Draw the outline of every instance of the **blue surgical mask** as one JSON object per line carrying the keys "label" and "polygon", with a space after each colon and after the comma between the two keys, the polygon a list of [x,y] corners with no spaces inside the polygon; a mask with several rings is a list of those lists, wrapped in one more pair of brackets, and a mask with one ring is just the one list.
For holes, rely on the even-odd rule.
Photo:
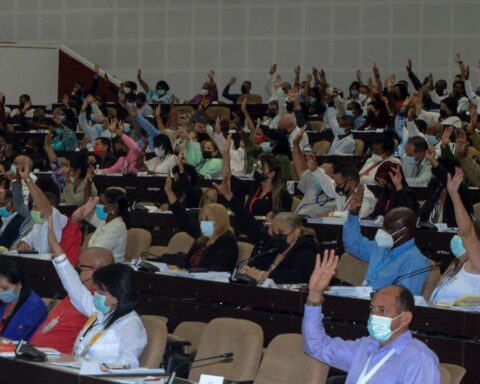
{"label": "blue surgical mask", "polygon": [[9,211],[8,211],[6,207],[1,207],[0,210],[0,216],[4,218],[8,218],[12,213]]}
{"label": "blue surgical mask", "polygon": [[59,115],[58,118],[59,121],[62,122],[65,120],[66,116],[64,115]]}
{"label": "blue surgical mask", "polygon": [[264,142],[260,144],[260,149],[261,147],[262,151],[268,153],[272,151],[272,146],[271,142]]}
{"label": "blue surgical mask", "polygon": [[308,100],[309,104],[312,105],[316,103],[316,99],[317,98],[313,97],[310,96]]}
{"label": "blue surgical mask", "polygon": [[111,311],[112,307],[106,305],[106,296],[100,294],[96,292],[95,292],[93,296],[93,304],[96,310],[104,315],[109,313]]}
{"label": "blue surgical mask", "polygon": [[354,98],[358,96],[359,94],[358,90],[356,89],[352,89],[350,92],[352,97]]}
{"label": "blue surgical mask", "polygon": [[160,97],[164,96],[166,93],[167,92],[163,89],[159,89],[161,90],[157,90],[157,95]]}
{"label": "blue surgical mask", "polygon": [[351,110],[346,110],[345,115],[345,116],[354,117],[354,112]]}
{"label": "blue surgical mask", "polygon": [[450,248],[453,255],[457,258],[461,256],[466,253],[463,242],[460,236],[456,235],[454,235],[451,239],[450,244]]}
{"label": "blue surgical mask", "polygon": [[11,173],[16,174],[17,171],[16,166],[15,164],[12,164],[10,168],[10,172],[13,172]]}
{"label": "blue surgical mask", "polygon": [[427,142],[433,146],[435,146],[438,142],[439,141],[436,136],[427,134],[425,137]]}
{"label": "blue surgical mask", "polygon": [[100,204],[97,204],[95,210],[96,208],[96,214],[98,218],[99,219],[104,221],[106,220],[108,215],[105,211],[104,209],[104,205]]}
{"label": "blue surgical mask", "polygon": [[124,133],[128,134],[129,132],[130,134],[131,129],[130,124],[126,123],[124,123]]}
{"label": "blue surgical mask", "polygon": [[202,235],[205,237],[210,238],[213,236],[215,229],[215,221],[203,220],[200,223],[200,227]]}
{"label": "blue surgical mask", "polygon": [[96,132],[100,135],[103,133],[104,129],[102,124],[97,124],[99,123],[95,124],[95,128]]}
{"label": "blue surgical mask", "polygon": [[96,115],[93,113],[90,114],[90,119],[92,122],[96,122]]}
{"label": "blue surgical mask", "polygon": [[345,129],[341,127],[340,126],[337,130],[339,136],[341,136],[345,135]]}
{"label": "blue surgical mask", "polygon": [[0,292],[0,301],[6,303],[12,303],[17,301],[19,297],[19,293],[15,293],[12,288],[12,290],[9,290]]}
{"label": "blue surgical mask", "polygon": [[393,318],[382,316],[374,315],[370,315],[368,320],[367,329],[371,337],[377,341],[382,342],[380,343],[387,341],[392,336],[394,332],[398,331],[399,328],[393,331],[390,329],[392,321],[394,320],[403,314],[403,312]]}
{"label": "blue surgical mask", "polygon": [[405,155],[403,159],[404,164],[415,165],[417,165],[417,163],[414,157],[412,156]]}
{"label": "blue surgical mask", "polygon": [[55,131],[56,135],[59,136],[63,136],[63,129],[59,128],[56,128]]}

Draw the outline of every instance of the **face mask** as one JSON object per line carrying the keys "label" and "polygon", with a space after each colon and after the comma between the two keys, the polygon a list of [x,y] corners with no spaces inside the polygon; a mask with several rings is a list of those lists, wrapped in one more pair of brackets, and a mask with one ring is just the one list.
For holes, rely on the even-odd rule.
{"label": "face mask", "polygon": [[262,143],[266,141],[265,136],[261,135],[255,135],[255,142],[260,145]]}
{"label": "face mask", "polygon": [[129,132],[130,134],[131,130],[130,124],[126,123],[124,123],[124,133],[128,134]]}
{"label": "face mask", "polygon": [[56,128],[55,131],[56,135],[60,137],[63,136],[63,130],[60,128]]}
{"label": "face mask", "polygon": [[466,251],[464,247],[463,242],[460,236],[456,235],[454,235],[451,240],[450,244],[450,248],[453,255],[457,258],[461,256],[466,253]]}
{"label": "face mask", "polygon": [[100,135],[103,133],[104,129],[102,124],[95,124],[95,128],[96,132]]}
{"label": "face mask", "polygon": [[377,232],[375,236],[375,241],[379,247],[384,248],[392,248],[395,243],[403,237],[403,235],[398,238],[394,242],[393,235],[394,235],[404,229],[405,227],[402,228],[396,231],[391,234],[382,229],[381,228],[377,230]]}
{"label": "face mask", "polygon": [[436,136],[427,134],[426,137],[426,141],[433,146],[435,146],[438,142],[438,140]]}
{"label": "face mask", "polygon": [[340,126],[337,130],[339,136],[341,136],[345,135],[345,129],[341,127]]}
{"label": "face mask", "polygon": [[376,154],[372,154],[371,158],[374,163],[379,163],[383,161],[383,157],[380,155]]}
{"label": "face mask", "polygon": [[123,89],[125,93],[126,94],[127,94],[131,93],[131,89],[128,87],[124,87],[124,89]]}
{"label": "face mask", "polygon": [[207,96],[209,92],[209,91],[205,89],[201,89],[200,91],[200,95],[205,96]]}
{"label": "face mask", "polygon": [[343,196],[347,196],[348,194],[346,183],[341,187],[339,186],[335,186],[335,190],[338,195]]}
{"label": "face mask", "polygon": [[90,115],[90,119],[93,123],[94,122],[96,121],[96,117],[94,113],[91,113]]}
{"label": "face mask", "polygon": [[64,121],[66,116],[64,115],[59,115],[58,118],[59,121],[62,122]]}
{"label": "face mask", "polygon": [[367,99],[367,95],[363,94],[359,94],[358,96],[358,100],[360,103],[364,103]]}
{"label": "face mask", "polygon": [[254,180],[256,183],[260,183],[268,179],[268,177],[261,173],[257,171],[255,171],[253,175]]}
{"label": "face mask", "polygon": [[463,95],[461,91],[455,91],[454,90],[453,95],[456,99],[460,99],[462,96]]}
{"label": "face mask", "polygon": [[345,115],[345,116],[354,117],[354,112],[351,110],[346,110]]}
{"label": "face mask", "polygon": [[95,155],[100,157],[101,156],[106,152],[102,147],[98,146],[94,146],[93,149],[93,151]]}
{"label": "face mask", "polygon": [[241,93],[244,94],[248,93],[250,91],[246,88],[248,87],[241,86]]}
{"label": "face mask", "polygon": [[212,157],[212,152],[210,151],[202,151],[202,157],[206,160],[211,159]]}
{"label": "face mask", "polygon": [[111,311],[111,307],[106,305],[106,296],[100,294],[96,292],[95,292],[93,296],[93,304],[96,310],[101,313],[103,314],[107,314]]}
{"label": "face mask", "polygon": [[367,117],[369,120],[373,120],[375,117],[375,112],[371,110],[367,111]]}
{"label": "face mask", "polygon": [[0,210],[0,216],[4,218],[9,218],[7,217],[11,216],[11,212],[6,209],[8,208],[4,207],[1,207]]}
{"label": "face mask", "polygon": [[19,297],[19,294],[14,292],[13,289],[12,290],[8,290],[6,291],[0,292],[0,301],[4,302],[5,303],[12,303],[17,301]]}
{"label": "face mask", "polygon": [[75,177],[74,176],[70,176],[70,182],[73,184],[75,180]]}
{"label": "face mask", "polygon": [[108,215],[105,211],[104,209],[104,205],[100,204],[97,204],[95,210],[96,208],[96,214],[99,220],[105,221],[106,220]]}
{"label": "face mask", "polygon": [[390,329],[392,321],[394,320],[403,314],[403,312],[394,318],[385,317],[385,316],[370,315],[368,321],[367,328],[369,333],[371,337],[377,341],[382,342],[380,343],[387,341],[399,328],[393,331]]}
{"label": "face mask", "polygon": [[16,174],[17,170],[16,169],[16,165],[14,164],[12,164],[10,168],[10,172],[13,172],[11,173]]}
{"label": "face mask", "polygon": [[160,97],[164,96],[166,93],[167,92],[163,89],[159,89],[161,90],[157,90],[157,95]]}
{"label": "face mask", "polygon": [[352,89],[350,92],[351,96],[354,98],[358,96],[359,94],[358,90],[356,89]]}
{"label": "face mask", "polygon": [[264,142],[260,144],[260,149],[261,147],[262,151],[268,153],[272,151],[272,146],[271,142]]}
{"label": "face mask", "polygon": [[441,109],[440,110],[440,117],[442,118],[446,118],[447,116],[447,112],[445,110]]}
{"label": "face mask", "polygon": [[403,162],[406,164],[413,165],[417,165],[417,163],[414,157],[412,156],[410,156],[406,155],[405,157],[404,155]]}
{"label": "face mask", "polygon": [[215,223],[214,221],[202,220],[200,223],[200,227],[202,235],[205,237],[210,238],[213,236],[215,228]]}
{"label": "face mask", "polygon": [[308,102],[311,106],[312,105],[316,103],[316,98],[313,97],[309,97]]}
{"label": "face mask", "polygon": [[165,151],[164,148],[154,148],[154,151],[157,157],[163,157],[165,155]]}
{"label": "face mask", "polygon": [[273,247],[278,249],[279,252],[281,252],[285,251],[288,247],[289,245],[287,241],[287,235],[285,234],[275,234],[273,237]]}
{"label": "face mask", "polygon": [[45,222],[45,218],[42,217],[40,212],[31,210],[31,217],[34,224],[38,224],[41,225]]}
{"label": "face mask", "polygon": [[267,113],[267,117],[270,118],[274,118],[277,114],[277,112],[275,111],[268,111]]}
{"label": "face mask", "polygon": [[142,108],[144,104],[141,102],[136,102],[136,106],[138,109]]}

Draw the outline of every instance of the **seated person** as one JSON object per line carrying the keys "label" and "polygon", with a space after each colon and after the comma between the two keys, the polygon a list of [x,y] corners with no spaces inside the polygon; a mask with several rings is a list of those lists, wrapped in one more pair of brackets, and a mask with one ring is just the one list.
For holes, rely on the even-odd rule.
{"label": "seated person", "polygon": [[418,136],[416,136],[409,139],[405,147],[405,155],[403,158],[403,170],[407,183],[410,187],[419,186],[426,186],[432,177],[431,166],[430,162],[426,158],[426,153],[428,148],[428,144],[425,139]]}
{"label": "seated person", "polygon": [[228,213],[225,207],[219,204],[208,204],[201,208],[199,214],[199,220],[197,221],[190,216],[182,204],[178,201],[172,188],[172,179],[168,173],[165,185],[165,192],[171,209],[180,227],[196,240],[186,256],[183,260],[178,260],[178,267],[185,268],[203,268],[215,271],[226,271],[231,272],[234,268],[238,258],[238,246],[236,238],[230,226],[230,222]]}
{"label": "seated person", "polygon": [[380,141],[373,141],[371,149],[373,154],[366,161],[360,171],[360,181],[364,184],[375,184],[375,175],[379,166],[386,161],[402,164],[401,160],[394,156],[395,146],[393,135],[388,130]]}
{"label": "seated person", "polygon": [[121,364],[133,369],[139,366],[138,358],[147,344],[147,335],[141,319],[134,310],[138,299],[138,293],[136,284],[135,273],[131,267],[123,264],[113,264],[97,269],[92,276],[94,290],[93,294],[83,285],[77,273],[67,259],[56,239],[53,229],[52,217],[49,217],[49,240],[54,256],[54,265],[65,289],[73,304],[88,319],[78,336],[74,344],[73,352],[74,356],[101,363]]}
{"label": "seated person", "polygon": [[138,69],[137,74],[137,79],[142,87],[145,91],[147,95],[147,99],[148,103],[163,103],[170,104],[173,95],[167,93],[170,89],[168,83],[162,79],[156,83],[155,89],[150,88],[148,84],[142,79],[141,74],[141,69]]}
{"label": "seated person", "polygon": [[186,208],[198,208],[203,193],[201,187],[195,185],[198,177],[197,173],[194,167],[188,164],[185,164],[181,159],[182,153],[180,152],[177,158],[177,164],[172,169],[171,175],[173,176],[172,183],[172,189],[179,202]]}
{"label": "seated person", "polygon": [[52,121],[53,125],[49,125],[49,129],[54,135],[51,146],[54,151],[74,151],[77,147],[77,138],[75,132],[71,128],[71,123],[65,120],[65,116],[64,111],[60,108],[56,108],[53,112],[53,119]]}
{"label": "seated person", "polygon": [[463,173],[458,167],[455,176],[449,180],[447,185],[448,191],[454,205],[456,220],[458,224],[458,235],[454,236],[451,241],[451,249],[453,254],[457,258],[446,271],[431,296],[431,300],[436,304],[452,305],[456,300],[465,295],[471,295],[480,296],[480,242],[476,233],[475,227],[467,211],[464,206],[458,189],[463,181]]}
{"label": "seated person", "polygon": [[21,170],[24,166],[28,166],[30,173],[30,178],[35,182],[37,181],[37,177],[31,171],[33,168],[33,164],[32,160],[28,157],[23,155],[18,155],[15,159],[10,169],[10,177],[12,184],[16,182],[21,182],[22,186],[22,192],[25,204],[28,204],[29,198],[29,189],[25,181],[21,179],[16,178],[17,173],[18,174],[17,170]]}
{"label": "seated person", "polygon": [[121,190],[110,188],[100,195],[100,198],[91,198],[87,203],[76,210],[72,215],[72,219],[77,222],[81,222],[82,220],[86,220],[97,229],[92,235],[88,241],[88,247],[98,247],[106,249],[112,252],[116,262],[120,262],[124,261],[126,248],[127,236],[127,228],[125,222],[128,211],[128,200]]}
{"label": "seated person", "polygon": [[112,142],[114,147],[114,151],[118,160],[114,165],[108,168],[104,168],[101,172],[105,174],[128,172],[136,173],[138,172],[137,163],[141,155],[141,150],[133,139],[128,136],[124,131],[124,124],[121,120],[119,123],[115,117],[109,125],[109,129],[112,134]]}
{"label": "seated person", "polygon": [[212,179],[220,179],[222,172],[222,163],[221,154],[215,142],[211,139],[206,139],[200,143],[190,140],[187,143],[185,147],[185,160],[196,168],[197,172],[204,177]]}
{"label": "seated person", "polygon": [[218,101],[218,90],[216,84],[214,80],[215,71],[212,70],[207,73],[208,81],[204,82],[200,90],[200,93],[196,95],[186,103],[190,104],[199,104],[207,106],[211,104],[215,101]]}
{"label": "seated person", "polygon": [[146,171],[150,174],[165,174],[171,171],[173,167],[177,164],[176,158],[172,147],[171,142],[168,136],[163,134],[159,134],[153,138],[155,158],[154,156],[149,160],[144,162],[144,166],[139,167],[141,171]]}
{"label": "seated person", "polygon": [[302,330],[305,352],[310,356],[326,364],[347,372],[346,383],[385,383],[387,377],[398,383],[440,383],[440,371],[438,357],[423,343],[413,336],[408,327],[412,321],[414,308],[414,298],[407,288],[399,286],[387,286],[376,292],[372,298],[367,328],[369,335],[355,340],[345,340],[328,336],[324,328],[322,310],[323,295],[335,273],[339,258],[332,252],[325,251],[323,261],[318,255],[315,270],[310,280],[308,297],[306,302]]}
{"label": "seated person", "polygon": [[113,154],[111,148],[112,146],[110,138],[100,137],[95,140],[95,144],[93,145],[94,161],[95,165],[100,169],[103,169],[111,167],[116,163],[117,159]]}
{"label": "seated person", "polygon": [[351,204],[351,200],[356,190],[362,186],[364,191],[363,196],[362,206],[359,214],[361,219],[370,216],[374,209],[376,204],[376,199],[373,193],[365,186],[361,185],[357,167],[352,163],[340,163],[334,165],[331,179],[323,172],[316,172],[313,176],[327,196],[335,196],[336,210],[324,211],[317,214],[316,217],[323,217],[327,216],[340,217],[346,217],[348,214],[348,210]]}
{"label": "seated person", "polygon": [[[75,341],[88,318],[75,308],[69,296],[66,296],[57,304],[43,323],[33,335],[30,341],[30,343],[38,347],[48,347],[53,348],[65,354],[71,354]],[[79,275],[80,281],[89,292],[93,293],[94,287],[92,276],[95,271],[103,267],[114,263],[114,259],[112,253],[102,248],[87,248],[80,256],[76,269]]]}
{"label": "seated person", "polygon": [[405,207],[410,209],[415,212],[418,208],[418,204],[415,195],[407,185],[400,164],[388,161],[384,161],[378,168],[375,174],[375,180],[381,187],[380,193],[377,196],[377,203],[371,217],[383,216],[389,211],[394,208],[401,207]]}
{"label": "seated person", "polygon": [[329,148],[328,155],[353,155],[355,148],[355,141],[351,132],[354,127],[354,119],[352,116],[344,115],[337,120],[336,111],[333,98],[330,94],[328,101],[327,116],[328,122],[334,135],[334,138]]}
{"label": "seated person", "polygon": [[14,262],[2,262],[0,265],[0,314],[1,318],[0,327],[0,337],[15,340],[20,340],[24,339],[29,340],[42,318],[47,315],[45,306],[41,298],[31,289],[23,273]]}
{"label": "seated person", "polygon": [[229,207],[235,215],[236,220],[242,232],[246,234],[256,244],[252,252],[251,261],[246,264],[240,272],[246,274],[261,283],[269,277],[277,283],[291,284],[296,283],[306,283],[313,268],[316,255],[319,249],[315,233],[311,230],[303,227],[300,217],[290,212],[269,213],[265,222],[268,227],[258,220],[243,206],[238,198],[234,196],[229,185],[229,177],[225,176],[221,184],[213,184],[227,201]]}
{"label": "seated person", "polygon": [[[413,211],[404,207],[392,209],[385,215],[382,228],[378,230],[374,240],[369,240],[361,234],[358,214],[360,210],[364,185],[360,185],[351,200],[348,218],[343,227],[343,244],[346,252],[368,263],[367,273],[364,280],[365,285],[371,286],[374,291],[391,284],[399,277],[429,267],[429,261],[415,245],[414,235],[416,224],[416,217]],[[415,295],[420,295],[428,275],[428,271],[414,276],[401,278],[398,283],[407,288]]]}
{"label": "seated person", "polygon": [[26,219],[27,218],[20,214],[15,210],[13,202],[13,193],[9,190],[4,190],[0,192],[0,215],[2,222],[0,230],[0,246],[10,249],[12,245],[18,237],[20,228]]}

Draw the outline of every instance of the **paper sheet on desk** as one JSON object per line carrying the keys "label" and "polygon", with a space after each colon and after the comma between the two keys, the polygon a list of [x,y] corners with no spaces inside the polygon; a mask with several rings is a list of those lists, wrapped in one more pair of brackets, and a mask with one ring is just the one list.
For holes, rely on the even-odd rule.
{"label": "paper sheet on desk", "polygon": [[355,287],[341,286],[331,286],[323,293],[331,295],[346,297],[351,297],[363,299],[371,299],[372,288],[370,287],[359,286]]}

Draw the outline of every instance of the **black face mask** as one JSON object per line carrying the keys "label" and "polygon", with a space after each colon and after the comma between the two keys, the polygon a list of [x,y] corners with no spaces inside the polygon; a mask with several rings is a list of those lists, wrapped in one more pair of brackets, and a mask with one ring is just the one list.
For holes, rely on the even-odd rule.
{"label": "black face mask", "polygon": [[367,119],[372,120],[375,118],[375,112],[370,110],[368,111],[367,112]]}
{"label": "black face mask", "polygon": [[116,151],[115,149],[115,153],[116,157],[123,157],[127,154],[126,153],[125,151],[121,149],[117,149]]}
{"label": "black face mask", "polygon": [[345,183],[342,187],[338,186],[335,187],[335,190],[338,195],[343,196],[347,196],[348,192],[346,191],[345,190],[346,186]]}
{"label": "black face mask", "polygon": [[442,118],[446,118],[448,116],[446,111],[441,109],[440,110],[440,117]]}
{"label": "black face mask", "polygon": [[245,94],[249,92],[249,89],[247,87],[243,86],[241,88],[241,93]]}
{"label": "black face mask", "polygon": [[277,112],[275,111],[268,111],[266,115],[268,116],[266,117],[273,118],[277,115]]}
{"label": "black face mask", "polygon": [[278,249],[279,252],[283,252],[284,251],[288,248],[289,244],[287,242],[287,235],[285,234],[275,234],[273,237],[273,247]]}
{"label": "black face mask", "polygon": [[188,185],[181,179],[173,181],[172,185],[172,189],[176,197],[178,198],[182,197],[185,191],[188,187]]}
{"label": "black face mask", "polygon": [[257,171],[255,171],[253,175],[254,181],[258,183],[260,183],[268,179],[268,177],[261,173]]}
{"label": "black face mask", "polygon": [[202,151],[202,156],[205,160],[212,159],[213,155],[212,157],[212,152],[210,151]]}
{"label": "black face mask", "polygon": [[463,95],[463,92],[461,91],[455,91],[454,90],[453,95],[456,99],[460,99]]}

